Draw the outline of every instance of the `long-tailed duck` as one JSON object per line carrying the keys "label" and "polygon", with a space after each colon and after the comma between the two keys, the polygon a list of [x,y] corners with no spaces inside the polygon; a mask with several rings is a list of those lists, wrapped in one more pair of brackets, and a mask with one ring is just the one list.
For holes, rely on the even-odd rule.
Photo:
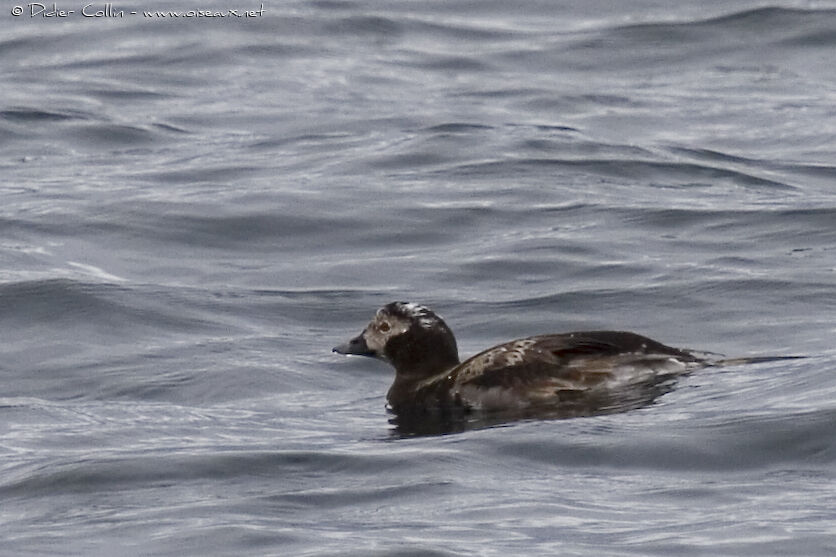
{"label": "long-tailed duck", "polygon": [[596,331],[541,335],[511,341],[488,349],[460,363],[455,337],[444,321],[430,309],[414,303],[394,302],[382,307],[359,336],[333,349],[336,353],[375,357],[391,364],[397,372],[386,399],[394,412],[440,409],[499,411],[533,408],[604,404],[610,395],[631,389],[637,385],[657,385],[666,379],[711,364],[707,359],[690,351],[671,347],[634,333],[613,331]]}

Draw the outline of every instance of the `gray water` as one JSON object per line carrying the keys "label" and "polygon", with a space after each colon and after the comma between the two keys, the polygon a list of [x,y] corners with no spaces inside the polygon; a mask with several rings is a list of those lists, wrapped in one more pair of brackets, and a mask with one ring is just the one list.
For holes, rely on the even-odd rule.
{"label": "gray water", "polygon": [[[65,15],[0,12],[0,531],[2,555],[571,555],[833,555],[836,551],[836,165],[836,4],[829,2],[539,2],[293,0],[269,3],[250,17],[173,17],[166,12],[196,8],[172,1],[113,5],[109,17],[85,18],[82,3],[58,2]],[[444,435],[406,435],[390,424],[384,398],[393,373],[378,361],[337,357],[329,348],[360,331],[377,307],[399,298],[429,304],[454,328],[463,357],[505,340],[538,333],[599,329],[633,330],[672,345],[736,356],[803,355],[806,359],[712,368],[682,378],[648,406],[617,414],[558,420],[523,420]],[[205,1],[201,10],[258,10],[259,3]]]}

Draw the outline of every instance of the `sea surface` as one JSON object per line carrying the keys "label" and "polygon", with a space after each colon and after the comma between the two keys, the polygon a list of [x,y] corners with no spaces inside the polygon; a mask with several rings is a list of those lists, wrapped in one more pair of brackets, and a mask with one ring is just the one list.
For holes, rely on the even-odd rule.
{"label": "sea surface", "polygon": [[[219,0],[94,4],[61,0],[55,4],[5,3],[0,21],[0,555],[285,556],[831,556],[836,549],[836,2],[796,1],[316,0]],[[462,358],[502,341],[534,334],[594,329],[632,330],[670,345],[735,356],[797,355],[804,359],[710,368],[683,377],[647,405],[622,413],[565,419],[522,419],[433,435],[403,431],[391,423],[384,396],[394,374],[381,362],[332,354],[331,347],[357,334],[377,308],[396,299],[423,303],[437,310],[456,333]]]}

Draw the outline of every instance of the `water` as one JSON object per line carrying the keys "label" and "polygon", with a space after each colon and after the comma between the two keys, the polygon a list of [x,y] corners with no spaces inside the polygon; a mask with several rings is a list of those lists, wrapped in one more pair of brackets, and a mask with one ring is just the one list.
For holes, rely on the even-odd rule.
{"label": "water", "polygon": [[[190,9],[164,2],[114,5],[125,17],[39,16],[0,14],[0,176],[0,374],[0,553],[7,555],[832,555],[836,550],[836,445],[832,432],[836,417],[836,205],[834,156],[836,5],[825,2],[705,2],[690,4],[632,0],[625,2],[269,2],[260,16],[216,18],[143,17],[142,11]],[[397,298],[426,303],[441,313],[457,334],[462,357],[504,340],[532,334],[599,328],[632,330],[672,345],[739,356],[793,354],[809,358],[706,370],[681,379],[649,406],[619,414],[562,420],[530,420],[442,435],[400,437],[383,408],[392,373],[378,362],[334,356],[329,348],[358,332],[376,308]],[[202,9],[258,10],[259,4],[208,1]],[[57,9],[81,11],[83,4],[60,3]]]}

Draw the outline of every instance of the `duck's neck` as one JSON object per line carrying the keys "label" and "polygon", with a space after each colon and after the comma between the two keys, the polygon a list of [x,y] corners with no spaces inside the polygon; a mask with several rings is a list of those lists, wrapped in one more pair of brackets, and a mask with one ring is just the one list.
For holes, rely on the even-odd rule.
{"label": "duck's neck", "polygon": [[451,332],[445,327],[430,330],[412,329],[404,334],[391,338],[387,343],[385,349],[385,358],[396,370],[395,380],[386,397],[393,408],[422,404],[421,384],[452,369],[459,364],[458,353],[455,340]]}
{"label": "duck's neck", "polygon": [[441,397],[445,392],[443,388],[436,388],[445,384],[447,375],[459,362],[457,357],[455,361],[451,360],[441,365],[436,365],[429,368],[418,370],[407,370],[397,369],[395,379],[388,392],[387,397],[390,406],[394,409],[423,405],[430,402],[437,403],[445,402],[441,400],[428,401],[423,399],[431,398],[435,399]]}

